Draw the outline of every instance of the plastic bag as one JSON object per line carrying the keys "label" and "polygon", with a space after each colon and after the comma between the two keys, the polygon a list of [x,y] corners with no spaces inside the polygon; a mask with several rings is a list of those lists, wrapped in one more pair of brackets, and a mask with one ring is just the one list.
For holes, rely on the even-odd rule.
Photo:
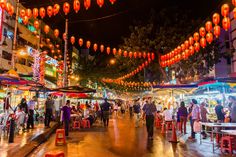
{"label": "plastic bag", "polygon": [[193,128],[194,132],[201,132],[201,123],[198,121],[194,121],[194,123]]}

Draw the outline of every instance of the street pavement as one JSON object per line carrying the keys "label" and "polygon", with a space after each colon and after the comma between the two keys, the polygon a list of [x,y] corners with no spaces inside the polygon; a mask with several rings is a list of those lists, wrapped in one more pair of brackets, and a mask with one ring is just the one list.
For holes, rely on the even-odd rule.
{"label": "street pavement", "polygon": [[[171,131],[164,135],[160,133],[160,129],[155,129],[154,141],[147,140],[147,135],[145,125],[141,124],[139,128],[135,128],[134,123],[134,119],[131,119],[127,116],[123,118],[121,117],[110,119],[110,123],[108,128],[104,128],[101,124],[97,124],[93,128],[89,129],[82,129],[74,131],[71,131],[67,140],[67,144],[63,146],[55,146],[55,134],[51,136],[49,140],[37,148],[33,153],[28,156],[33,157],[43,157],[47,151],[48,152],[52,150],[60,150],[64,151],[66,157],[72,157],[208,157],[229,156],[227,155],[222,155],[218,149],[215,153],[212,153],[212,145],[205,143],[200,145],[199,140],[192,142],[187,140],[189,134],[181,136],[179,135],[180,142],[177,144],[175,144],[168,142],[171,136]],[[190,133],[190,130],[187,131]],[[199,136],[196,137],[199,139]]]}

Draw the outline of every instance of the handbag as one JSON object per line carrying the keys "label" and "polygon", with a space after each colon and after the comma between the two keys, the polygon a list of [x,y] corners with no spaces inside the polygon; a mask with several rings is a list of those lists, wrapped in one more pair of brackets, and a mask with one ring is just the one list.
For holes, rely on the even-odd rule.
{"label": "handbag", "polygon": [[194,123],[193,128],[194,132],[201,132],[201,123],[198,121],[194,121]]}

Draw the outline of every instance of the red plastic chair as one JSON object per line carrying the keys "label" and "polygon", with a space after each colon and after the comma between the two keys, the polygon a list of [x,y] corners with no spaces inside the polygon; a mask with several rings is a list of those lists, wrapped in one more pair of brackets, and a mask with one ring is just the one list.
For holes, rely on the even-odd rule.
{"label": "red plastic chair", "polygon": [[64,152],[63,151],[55,150],[53,151],[51,151],[45,154],[45,157],[65,157]]}
{"label": "red plastic chair", "polygon": [[63,129],[57,129],[56,134],[55,145],[62,144],[66,144],[65,134],[65,130]]}
{"label": "red plastic chair", "polygon": [[223,136],[221,139],[221,152],[224,153],[222,152],[226,150],[227,152],[228,150],[231,156],[233,152],[233,140],[234,138],[230,136]]}
{"label": "red plastic chair", "polygon": [[90,128],[90,121],[89,120],[85,120],[85,119],[81,121],[81,124],[83,128]]}
{"label": "red plastic chair", "polygon": [[80,122],[78,121],[74,121],[73,124],[73,129],[80,129]]}

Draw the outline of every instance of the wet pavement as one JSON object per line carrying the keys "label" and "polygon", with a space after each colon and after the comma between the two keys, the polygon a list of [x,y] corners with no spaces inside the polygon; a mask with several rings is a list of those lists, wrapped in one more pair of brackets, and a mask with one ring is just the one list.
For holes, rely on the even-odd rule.
{"label": "wet pavement", "polygon": [[227,155],[222,155],[218,149],[215,153],[212,153],[212,145],[205,143],[200,145],[199,140],[195,142],[191,142],[187,140],[189,134],[179,137],[180,142],[177,144],[173,144],[168,141],[171,135],[171,131],[170,133],[164,135],[160,133],[160,129],[155,129],[155,136],[153,141],[147,141],[147,135],[145,125],[143,125],[139,128],[135,128],[133,118],[132,120],[128,117],[124,118],[120,117],[110,119],[110,123],[108,128],[103,128],[102,125],[98,125],[90,129],[83,129],[75,131],[70,132],[69,138],[67,138],[67,144],[63,146],[55,146],[55,134],[51,136],[49,140],[37,148],[29,157],[40,157],[44,156],[46,152],[53,150],[60,150],[64,151],[65,155],[69,157],[202,157],[206,157],[229,156]]}

